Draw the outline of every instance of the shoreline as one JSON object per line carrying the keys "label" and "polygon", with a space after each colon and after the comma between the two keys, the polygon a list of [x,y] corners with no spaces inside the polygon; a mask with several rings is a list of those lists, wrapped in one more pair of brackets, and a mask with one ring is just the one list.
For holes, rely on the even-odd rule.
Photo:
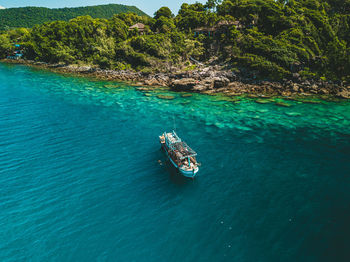
{"label": "shoreline", "polygon": [[253,98],[261,98],[274,96],[293,97],[307,97],[307,96],[336,98],[343,99],[350,99],[350,85],[338,84],[330,82],[309,80],[301,81],[296,81],[286,80],[282,82],[263,81],[250,79],[245,79],[228,70],[222,70],[217,66],[209,66],[190,71],[183,71],[177,70],[173,72],[159,73],[137,72],[129,70],[118,71],[114,70],[103,69],[87,66],[52,64],[27,60],[16,60],[2,59],[0,62],[11,64],[21,64],[42,69],[47,69],[53,72],[71,74],[87,77],[93,77],[102,80],[124,82],[134,86],[163,87],[168,87],[173,91],[177,91],[208,94],[223,94],[229,96],[249,95]]}

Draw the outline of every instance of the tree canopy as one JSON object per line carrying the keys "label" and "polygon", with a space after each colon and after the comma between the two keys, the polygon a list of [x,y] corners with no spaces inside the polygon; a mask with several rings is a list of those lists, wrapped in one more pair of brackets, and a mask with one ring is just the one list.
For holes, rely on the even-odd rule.
{"label": "tree canopy", "polygon": [[[80,63],[94,65],[105,68],[121,69],[130,68],[137,70],[163,69],[171,65],[184,64],[191,55],[204,62],[215,57],[217,63],[223,64],[235,71],[246,72],[257,78],[282,80],[295,77],[350,81],[350,0],[226,0],[222,1],[209,1],[205,5],[200,3],[182,5],[178,15],[174,17],[169,8],[163,7],[156,12],[154,18],[128,13],[118,14],[108,19],[81,16],[67,21],[57,21],[35,26],[31,29],[22,28],[0,32],[0,58],[14,50],[13,43],[20,43],[25,47],[24,58],[48,62]],[[146,32],[142,35],[127,28],[136,23],[144,23]]]}
{"label": "tree canopy", "polygon": [[168,7],[162,7],[157,11],[156,12],[154,18],[157,19],[161,18],[159,17],[172,18],[173,16],[173,15],[171,11]]}
{"label": "tree canopy", "polygon": [[70,8],[66,8],[52,9],[40,7],[34,7],[12,8],[0,10],[0,30],[11,28],[22,27],[26,27],[28,28],[38,24],[42,24],[46,22],[50,22],[58,20],[67,21],[74,18],[78,16],[89,15],[94,18],[111,18],[115,14],[132,12],[138,15],[143,16],[147,16],[146,14],[134,6],[130,6],[115,4],[107,4],[109,5],[88,6],[84,7]]}

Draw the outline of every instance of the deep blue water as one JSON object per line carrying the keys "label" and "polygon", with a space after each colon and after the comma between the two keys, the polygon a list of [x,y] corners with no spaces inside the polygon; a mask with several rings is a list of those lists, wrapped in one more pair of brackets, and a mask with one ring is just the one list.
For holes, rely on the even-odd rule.
{"label": "deep blue water", "polygon": [[[167,90],[158,90],[147,95],[128,85],[60,75],[21,66],[0,64],[0,261],[323,261],[350,261],[350,102],[311,104],[287,101],[293,106],[286,108],[270,104],[257,104],[248,98],[236,103],[219,97],[200,95],[184,98]],[[158,135],[173,128],[175,123],[179,135],[198,152],[202,165],[195,181],[183,179],[170,167],[159,147]],[[155,96],[160,93],[175,95],[175,100],[161,100]]]}

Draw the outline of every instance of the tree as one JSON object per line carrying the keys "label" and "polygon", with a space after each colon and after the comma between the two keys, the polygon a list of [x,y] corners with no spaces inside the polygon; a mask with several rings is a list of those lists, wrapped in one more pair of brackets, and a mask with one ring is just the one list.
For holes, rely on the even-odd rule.
{"label": "tree", "polygon": [[154,17],[155,19],[159,19],[160,17],[171,18],[173,17],[173,15],[171,11],[168,7],[162,7],[157,11],[155,12]]}
{"label": "tree", "polygon": [[223,1],[221,0],[208,0],[206,4],[205,5],[206,8],[211,9],[215,9],[217,5],[221,3]]}
{"label": "tree", "polygon": [[12,50],[12,45],[9,38],[7,34],[3,34],[1,35],[0,36],[0,58],[5,58],[8,53]]}
{"label": "tree", "polygon": [[156,20],[156,21],[153,27],[154,31],[156,31],[162,33],[167,33],[171,31],[176,29],[176,27],[172,19],[167,18],[163,16]]}

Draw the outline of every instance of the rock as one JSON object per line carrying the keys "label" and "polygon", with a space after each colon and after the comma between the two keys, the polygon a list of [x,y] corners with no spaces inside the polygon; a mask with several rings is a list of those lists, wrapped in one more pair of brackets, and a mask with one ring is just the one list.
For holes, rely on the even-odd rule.
{"label": "rock", "polygon": [[188,97],[192,97],[192,94],[183,94],[180,96],[184,98]]}
{"label": "rock", "polygon": [[329,94],[329,91],[325,88],[321,88],[319,91],[320,94],[325,94],[325,95]]}
{"label": "rock", "polygon": [[285,112],[286,115],[291,116],[302,116],[302,114],[297,112]]}
{"label": "rock", "polygon": [[269,99],[273,97],[274,96],[270,95],[263,94],[258,97],[262,98]]}
{"label": "rock", "polygon": [[267,104],[272,102],[268,99],[259,99],[255,100],[256,103],[263,104]]}
{"label": "rock", "polygon": [[156,96],[160,99],[169,100],[171,100],[175,99],[175,96],[167,95],[158,95]]}
{"label": "rock", "polygon": [[211,89],[204,85],[196,85],[191,89],[194,91],[198,92],[202,92],[206,90]]}
{"label": "rock", "polygon": [[160,85],[159,81],[157,79],[153,78],[149,79],[148,79],[144,81],[145,84],[151,86],[155,86]]}
{"label": "rock", "polygon": [[298,92],[299,90],[299,85],[295,83],[292,85],[292,89],[294,92]]}
{"label": "rock", "polygon": [[289,91],[283,91],[281,94],[284,96],[291,96],[291,92]]}
{"label": "rock", "polygon": [[310,86],[311,85],[309,81],[307,80],[303,82],[303,85],[306,86]]}
{"label": "rock", "polygon": [[318,86],[316,84],[312,84],[314,85],[311,85],[310,89],[313,90],[318,90]]}
{"label": "rock", "polygon": [[283,107],[289,107],[292,105],[282,102],[276,102],[275,105]]}
{"label": "rock", "polygon": [[228,78],[224,77],[214,77],[213,80],[214,88],[221,88],[227,86],[229,83],[230,82]]}
{"label": "rock", "polygon": [[198,74],[203,78],[211,78],[215,76],[215,73],[211,70],[208,69],[210,68],[206,68],[201,72]]}
{"label": "rock", "polygon": [[303,103],[310,104],[321,104],[321,101],[309,100],[299,100]]}
{"label": "rock", "polygon": [[117,85],[107,84],[109,85],[104,85],[105,88],[116,88],[119,86]]}
{"label": "rock", "polygon": [[236,97],[231,97],[231,101],[233,102],[237,102],[242,100],[241,99]]}
{"label": "rock", "polygon": [[192,78],[181,78],[183,79],[178,79],[171,82],[170,87],[174,89],[181,90],[190,90],[194,88],[199,82],[199,81]]}
{"label": "rock", "polygon": [[339,97],[345,99],[350,99],[350,90],[348,89],[341,89],[343,90],[337,93],[337,97]]}
{"label": "rock", "polygon": [[147,87],[137,87],[139,88],[135,88],[139,91],[145,92],[148,91],[153,90],[153,88]]}

